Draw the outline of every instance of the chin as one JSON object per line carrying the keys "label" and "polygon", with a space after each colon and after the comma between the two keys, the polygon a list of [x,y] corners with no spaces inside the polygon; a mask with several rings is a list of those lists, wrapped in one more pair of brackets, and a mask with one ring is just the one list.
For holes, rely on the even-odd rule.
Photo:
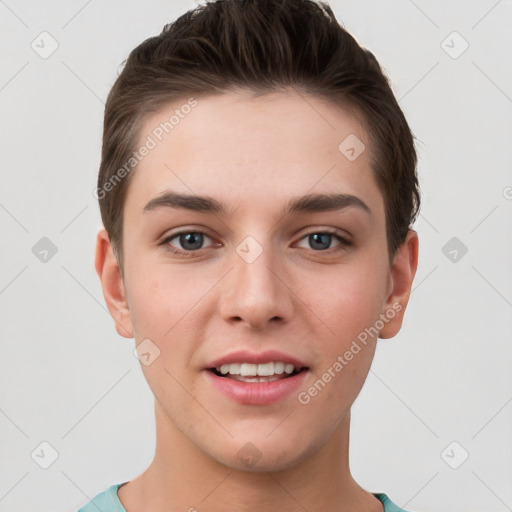
{"label": "chin", "polygon": [[259,443],[256,439],[254,442],[247,441],[241,446],[235,448],[234,453],[230,450],[221,454],[212,454],[211,456],[220,463],[233,470],[251,473],[256,473],[279,472],[294,468],[313,455],[317,450],[316,445],[312,444],[308,446],[293,446],[285,447],[281,444],[278,446],[265,440]]}

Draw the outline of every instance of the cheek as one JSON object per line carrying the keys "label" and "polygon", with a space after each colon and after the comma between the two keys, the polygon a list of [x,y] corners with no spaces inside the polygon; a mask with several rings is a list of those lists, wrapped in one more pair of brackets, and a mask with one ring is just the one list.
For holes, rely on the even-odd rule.
{"label": "cheek", "polygon": [[349,342],[356,337],[364,329],[375,322],[382,310],[385,295],[384,291],[386,282],[384,274],[377,272],[368,272],[366,267],[358,271],[353,268],[339,268],[319,279],[317,278],[308,286],[306,294],[309,298],[309,308],[326,324],[334,339],[334,343]]}
{"label": "cheek", "polygon": [[193,279],[190,272],[177,271],[169,266],[155,264],[150,272],[142,272],[132,275],[129,291],[131,295],[130,309],[135,338],[139,343],[148,338],[156,346],[155,350],[158,354],[158,359],[149,366],[144,367],[143,370],[151,387],[159,386],[159,378],[169,381],[169,376],[165,371],[166,369],[177,377],[189,371],[192,358],[198,346],[198,341],[205,338],[204,329],[213,312],[211,307],[206,307],[207,301],[202,300],[215,283],[208,280]]}
{"label": "cheek", "polygon": [[191,282],[183,272],[177,272],[164,265],[154,265],[148,269],[141,269],[131,275],[131,279],[128,284],[129,304],[137,340],[139,336],[151,336],[163,340],[174,326],[181,318],[185,319],[196,303],[201,292],[201,286]]}

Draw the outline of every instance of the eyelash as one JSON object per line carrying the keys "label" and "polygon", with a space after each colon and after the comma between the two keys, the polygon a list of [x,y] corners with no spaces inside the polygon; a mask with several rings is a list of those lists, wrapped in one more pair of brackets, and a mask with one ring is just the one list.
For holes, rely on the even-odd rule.
{"label": "eyelash", "polygon": [[[208,234],[200,230],[185,230],[171,234],[158,245],[166,246],[166,250],[174,254],[187,257],[193,257],[205,248],[187,251],[178,249],[170,245],[170,242],[181,235],[190,234],[196,234],[203,235],[209,238],[211,238]],[[316,253],[324,253],[331,254],[332,252],[343,251],[354,243],[341,236],[337,231],[330,229],[321,230],[313,231],[302,236],[299,240],[302,240],[314,234],[321,234],[330,235],[337,239],[340,243],[339,248],[332,248],[324,250],[318,250],[310,249]]]}

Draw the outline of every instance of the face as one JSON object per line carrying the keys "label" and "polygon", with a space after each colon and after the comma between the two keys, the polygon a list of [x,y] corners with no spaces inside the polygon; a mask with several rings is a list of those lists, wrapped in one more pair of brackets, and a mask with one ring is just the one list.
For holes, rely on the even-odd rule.
{"label": "face", "polygon": [[[141,146],[149,135],[156,143],[134,171],[124,206],[123,249],[127,315],[122,321],[153,362],[140,365],[156,399],[158,428],[174,432],[200,452],[232,468],[251,468],[264,471],[289,468],[327,446],[337,435],[369,371],[378,335],[396,329],[401,307],[393,297],[393,280],[387,249],[384,202],[370,167],[371,147],[365,130],[349,112],[314,97],[282,92],[257,97],[233,93],[197,98],[197,105],[176,123],[169,134],[157,130],[183,103],[169,105],[147,119],[139,137]],[[359,140],[354,152],[340,144],[353,133]],[[366,149],[354,160],[361,141]]]}

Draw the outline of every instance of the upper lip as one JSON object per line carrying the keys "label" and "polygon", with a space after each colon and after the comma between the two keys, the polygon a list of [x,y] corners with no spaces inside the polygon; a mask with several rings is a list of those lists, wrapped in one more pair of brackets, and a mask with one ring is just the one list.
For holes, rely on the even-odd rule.
{"label": "upper lip", "polygon": [[258,353],[248,351],[240,350],[228,354],[213,361],[207,365],[207,369],[223,366],[223,364],[243,363],[256,364],[262,364],[270,362],[282,362],[286,364],[292,364],[297,368],[307,367],[307,364],[296,358],[282,352],[275,350],[269,350]]}

